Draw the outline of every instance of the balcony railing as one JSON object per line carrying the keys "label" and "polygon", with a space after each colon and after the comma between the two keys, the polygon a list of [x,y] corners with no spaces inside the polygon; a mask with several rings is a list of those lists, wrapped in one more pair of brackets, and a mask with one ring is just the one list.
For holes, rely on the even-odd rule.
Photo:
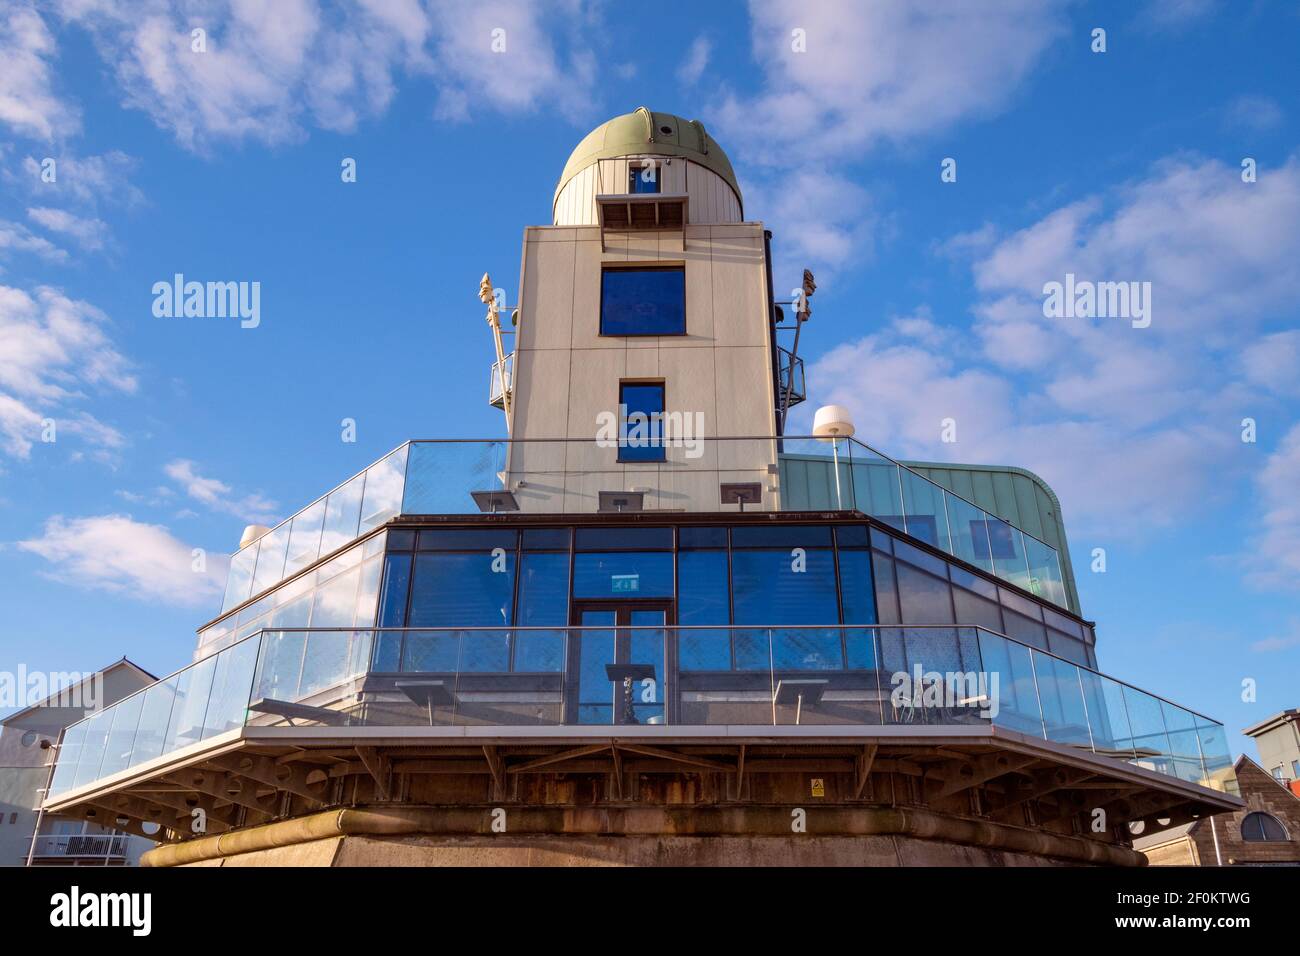
{"label": "balcony railing", "polygon": [[69,727],[59,748],[51,798],[242,727],[518,727],[637,724],[654,727],[717,725],[995,726],[1131,763],[1191,783],[1237,792],[1223,724],[1112,678],[981,628],[868,626],[690,627],[264,630]]}
{"label": "balcony railing", "polygon": [[270,588],[310,563],[396,516],[519,511],[559,515],[597,512],[609,492],[638,492],[643,510],[718,512],[738,507],[719,504],[721,483],[758,483],[762,500],[747,509],[773,511],[857,510],[872,516],[1053,603],[1068,608],[1059,555],[1054,548],[854,439],[829,440],[809,437],[707,439],[669,426],[663,431],[664,461],[620,461],[618,439],[409,441],[238,552],[232,558],[222,612]]}
{"label": "balcony railing", "polygon": [[493,362],[490,369],[489,398],[489,404],[498,408],[504,408],[506,399],[513,391],[513,378],[514,352],[507,354],[503,362]]}
{"label": "balcony railing", "polygon": [[53,834],[34,836],[33,859],[78,859],[97,858],[108,859],[125,857],[126,848],[126,837],[121,834]]}

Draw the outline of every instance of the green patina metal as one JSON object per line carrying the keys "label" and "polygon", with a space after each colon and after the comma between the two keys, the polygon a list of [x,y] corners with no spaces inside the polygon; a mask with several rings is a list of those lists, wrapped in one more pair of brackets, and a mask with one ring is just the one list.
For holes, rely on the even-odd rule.
{"label": "green patina metal", "polygon": [[734,192],[743,209],[743,198],[732,166],[726,154],[699,121],[686,119],[672,114],[649,111],[645,106],[632,112],[616,117],[602,124],[587,134],[570,155],[555,191],[556,200],[567,183],[581,171],[603,159],[632,155],[660,155],[672,157],[682,157],[709,169],[724,179]]}

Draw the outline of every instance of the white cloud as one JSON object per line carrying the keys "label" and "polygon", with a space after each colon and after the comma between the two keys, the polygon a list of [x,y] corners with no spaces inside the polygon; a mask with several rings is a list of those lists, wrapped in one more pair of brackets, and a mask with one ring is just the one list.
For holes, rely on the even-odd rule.
{"label": "white cloud", "polygon": [[[117,2],[113,0],[63,0],[60,10],[66,20],[87,26],[123,91],[126,105],[142,110],[186,147],[204,151],[223,141],[253,140],[272,144],[299,139],[311,125],[330,130],[351,131],[364,119],[384,113],[395,95],[398,75],[427,76],[434,82],[437,115],[455,118],[480,108],[519,112],[549,105],[562,112],[578,112],[589,104],[594,83],[594,59],[575,42],[566,57],[554,40],[569,31],[548,29],[555,5],[540,6],[520,0],[458,0],[424,6],[414,0],[368,0],[353,4],[287,0],[271,5],[248,0]],[[206,29],[206,52],[192,50],[191,30]],[[505,29],[506,51],[492,52],[493,29]]]}
{"label": "white cloud", "polygon": [[[1293,159],[1246,185],[1233,167],[1183,159],[1158,163],[1141,182],[1065,205],[1000,238],[986,227],[975,237],[939,245],[940,253],[973,254],[974,322],[968,327],[915,316],[829,353],[808,372],[817,402],[838,402],[857,411],[860,437],[897,456],[1021,465],[1042,475],[1060,494],[1072,528],[1091,534],[1115,536],[1179,521],[1214,503],[1252,464],[1239,439],[1239,421],[1268,396],[1295,388],[1300,333],[1267,331],[1281,322],[1294,323],[1294,289],[1300,281],[1300,160]],[[1135,329],[1124,319],[1044,319],[1042,284],[1063,279],[1068,271],[1083,279],[1152,282],[1153,320],[1149,329]],[[1300,514],[1279,491],[1268,506],[1270,534],[1260,548],[1292,563],[1287,572],[1300,578]],[[1300,441],[1295,439],[1294,459],[1284,451],[1276,454],[1266,484],[1300,501]],[[940,422],[950,416],[958,422],[958,444],[941,443]]]}
{"label": "white cloud", "polygon": [[1291,427],[1268,458],[1256,478],[1262,513],[1261,530],[1254,540],[1249,559],[1252,572],[1249,580],[1260,587],[1281,587],[1293,589],[1300,587],[1300,424]]}
{"label": "white cloud", "polygon": [[50,261],[63,262],[68,258],[67,252],[43,237],[35,234],[23,224],[0,219],[0,254],[12,252],[28,252]]}
{"label": "white cloud", "polygon": [[140,523],[126,515],[112,514],[70,519],[58,514],[46,520],[41,537],[17,542],[17,548],[40,556],[54,566],[49,576],[69,584],[130,595],[138,600],[185,606],[205,604],[222,591],[227,558],[219,554],[206,557],[207,569],[195,572],[193,548],[177,539],[164,526]]}
{"label": "white cloud", "polygon": [[680,82],[686,86],[693,86],[699,81],[708,65],[712,50],[712,43],[706,35],[701,35],[694,40],[686,58],[678,69],[677,75]]}
{"label": "white cloud", "polygon": [[86,249],[97,250],[103,247],[108,231],[108,226],[104,221],[96,218],[85,218],[77,216],[65,210],[48,207],[34,207],[27,210],[28,217],[49,231],[69,235]]}
{"label": "white cloud", "polygon": [[143,201],[143,192],[128,180],[138,164],[134,158],[121,151],[111,151],[99,155],[79,156],[66,152],[54,158],[55,182],[45,182],[42,177],[42,161],[33,156],[24,157],[22,166],[25,179],[21,180],[9,173],[6,177],[12,183],[24,182],[29,194],[70,200],[87,205],[118,203],[127,206],[133,206]]}
{"label": "white cloud", "polygon": [[76,110],[60,99],[53,89],[55,45],[54,38],[33,5],[20,0],[0,10],[0,62],[5,66],[0,72],[0,122],[8,125],[18,134],[41,140],[51,141],[77,131],[79,122]]}
{"label": "white cloud", "polygon": [[1244,95],[1236,98],[1229,104],[1225,112],[1225,118],[1230,125],[1258,132],[1266,131],[1276,127],[1283,121],[1285,115],[1278,103],[1268,96]]}
{"label": "white cloud", "polygon": [[85,301],[73,300],[52,287],[39,287],[33,295],[21,289],[0,285],[0,447],[15,457],[28,458],[34,442],[41,438],[43,418],[54,419],[58,436],[73,434],[101,450],[120,449],[125,443],[122,434],[77,406],[86,398],[86,390],[131,393],[138,387],[129,362],[118,352],[105,331],[109,318]]}
{"label": "white cloud", "polygon": [[273,521],[275,517],[275,503],[258,494],[252,494],[241,497],[234,496],[231,486],[219,480],[199,475],[195,461],[179,459],[167,464],[164,468],[165,473],[180,485],[186,494],[213,510],[233,515],[250,523],[263,523]]}
{"label": "white cloud", "polygon": [[[1003,0],[979,4],[955,4],[945,0],[878,0],[869,4],[848,0],[811,4],[798,0],[755,0],[751,2],[753,55],[767,75],[767,89],[754,98],[728,97],[721,104],[719,126],[742,151],[781,165],[870,147],[884,140],[899,140],[942,130],[960,121],[1001,109],[1066,26],[1063,0]],[[792,30],[805,31],[806,53],[793,51]]]}

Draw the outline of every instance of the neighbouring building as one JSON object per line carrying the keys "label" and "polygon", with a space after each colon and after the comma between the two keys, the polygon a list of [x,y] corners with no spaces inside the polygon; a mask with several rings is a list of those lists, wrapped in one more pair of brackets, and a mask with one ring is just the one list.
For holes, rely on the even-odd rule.
{"label": "neighbouring building", "polygon": [[899,463],[859,440],[846,409],[820,408],[809,436],[790,433],[787,411],[808,397],[796,342],[816,285],[810,273],[788,300],[776,297],[768,230],[748,213],[727,155],[700,123],[642,108],[600,125],[570,155],[554,194],[552,223],[525,227],[517,303],[484,277],[479,290],[496,347],[487,399],[504,413],[505,440],[407,442],[273,528],[250,527],[232,559],[222,608],[200,628],[193,664],[65,731],[47,809],[96,821],[110,819],[159,842],[144,863],[439,864],[1140,864],[1129,826],[1169,827],[1240,808],[1222,724],[1097,671],[1097,631],[1078,603],[1058,500],[1041,479],[1015,467]]}
{"label": "neighbouring building", "polygon": [[80,816],[70,819],[39,810],[48,786],[57,742],[65,728],[155,682],[157,678],[124,658],[99,672],[59,688],[47,697],[0,720],[0,866],[47,865],[133,865],[150,845],[148,840],[122,832]]}
{"label": "neighbouring building", "polygon": [[1133,846],[1144,853],[1152,865],[1231,866],[1300,866],[1300,799],[1285,785],[1244,754],[1236,760],[1234,771],[1244,806],[1232,813],[1184,823],[1150,836],[1138,836]]}
{"label": "neighbouring building", "polygon": [[1260,764],[1277,780],[1300,796],[1300,709],[1287,709],[1260,723],[1244,729],[1243,733],[1255,740],[1260,757]]}

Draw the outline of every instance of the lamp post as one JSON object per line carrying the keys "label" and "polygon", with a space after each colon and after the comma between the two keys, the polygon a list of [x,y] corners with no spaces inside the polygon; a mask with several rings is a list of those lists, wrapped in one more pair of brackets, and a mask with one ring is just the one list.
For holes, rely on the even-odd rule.
{"label": "lamp post", "polygon": [[842,505],[838,457],[838,439],[851,437],[856,431],[848,408],[837,405],[827,405],[818,409],[815,414],[813,429],[814,436],[832,442],[837,509],[842,511]]}

